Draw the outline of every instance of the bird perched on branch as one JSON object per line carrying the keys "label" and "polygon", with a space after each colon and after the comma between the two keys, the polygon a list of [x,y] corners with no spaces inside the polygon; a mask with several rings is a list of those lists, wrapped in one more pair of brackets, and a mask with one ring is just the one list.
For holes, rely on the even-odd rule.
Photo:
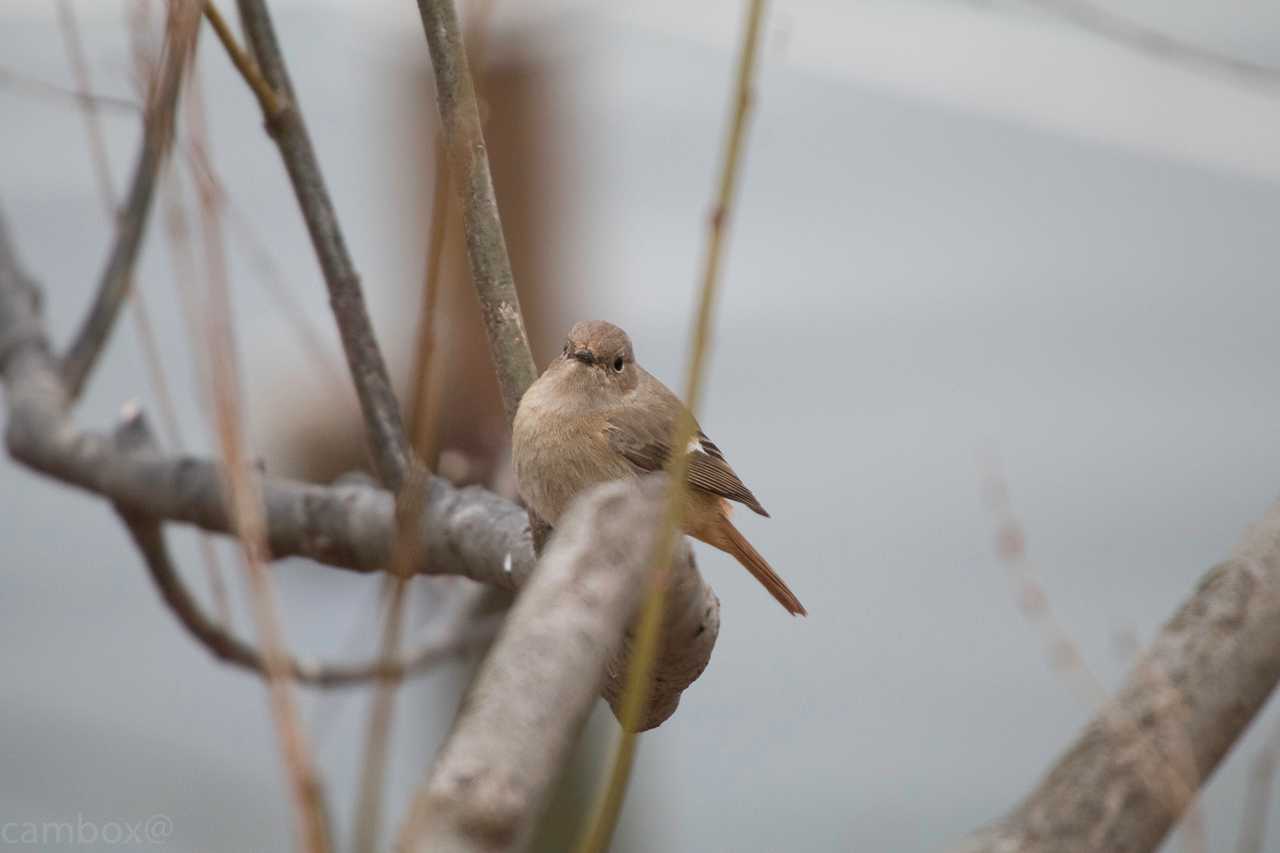
{"label": "bird perched on branch", "polygon": [[[686,407],[674,393],[636,363],[631,342],[624,330],[604,321],[584,321],[572,326],[562,352],[525,393],[519,405],[513,425],[513,459],[521,495],[530,507],[552,526],[577,493],[599,483],[661,471],[668,461],[673,432]],[[688,453],[687,502],[683,518],[684,532],[735,557],[790,614],[806,615],[805,609],[788,586],[730,521],[730,500],[744,504],[759,515],[769,515],[728,464],[719,448],[695,425],[694,437],[683,451]]]}

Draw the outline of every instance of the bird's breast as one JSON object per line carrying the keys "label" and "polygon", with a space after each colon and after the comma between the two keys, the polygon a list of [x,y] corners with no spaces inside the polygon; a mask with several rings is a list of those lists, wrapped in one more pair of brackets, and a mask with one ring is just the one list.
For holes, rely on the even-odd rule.
{"label": "bird's breast", "polygon": [[513,427],[513,462],[522,499],[553,526],[573,498],[580,492],[597,484],[634,475],[626,461],[610,447],[605,431],[606,415],[600,411],[584,412],[558,404],[540,391],[536,382],[519,406]]}

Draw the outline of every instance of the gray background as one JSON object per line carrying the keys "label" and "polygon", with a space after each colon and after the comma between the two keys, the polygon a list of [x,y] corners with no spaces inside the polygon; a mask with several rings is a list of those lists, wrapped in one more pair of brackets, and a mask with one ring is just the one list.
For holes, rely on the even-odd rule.
{"label": "gray background", "polygon": [[[723,604],[723,631],[711,665],[669,723],[644,738],[619,848],[631,850],[935,850],[1014,804],[1089,716],[1089,710],[1047,665],[992,547],[994,521],[981,500],[980,452],[998,452],[1050,600],[1092,667],[1114,686],[1127,666],[1116,637],[1147,638],[1276,495],[1280,463],[1275,437],[1280,191],[1280,149],[1266,148],[1280,126],[1280,103],[1264,92],[1137,58],[1017,3],[920,2],[780,3],[774,11],[718,320],[703,424],[774,515],[743,526],[810,608],[808,620],[790,620],[726,556],[701,555]],[[291,825],[261,685],[210,661],[159,603],[120,526],[105,506],[4,463],[0,463],[5,572],[0,585],[0,821],[174,819],[173,850],[284,849]],[[729,83],[737,5],[709,23],[588,3],[529,4],[498,21],[541,46],[571,164],[558,197],[559,263],[573,315],[611,318],[629,327],[646,367],[677,385]],[[412,3],[281,3],[281,35],[352,249],[395,362],[406,348],[405,292],[418,278],[423,247],[402,219],[423,204],[402,176],[404,102],[426,56]],[[0,198],[27,264],[45,285],[55,340],[65,341],[87,301],[109,237],[89,168],[80,116],[61,102],[0,85]],[[248,95],[208,40],[202,58],[215,155],[232,196],[333,348],[321,283],[280,165]],[[264,447],[295,401],[326,394],[232,240],[233,282],[255,439]],[[349,654],[369,627],[376,583],[340,573],[285,566],[279,574],[291,643],[313,654]],[[1280,12],[1252,0],[1215,3],[1127,3],[1133,18],[1263,63],[1278,52]],[[453,711],[463,670],[456,664],[414,683],[401,702],[388,812],[397,816]],[[193,446],[209,449],[162,241],[150,241],[140,272]],[[308,695],[306,706],[345,836],[366,703],[351,694]],[[4,67],[63,84],[70,81],[51,7],[12,0],[0,8],[0,53]],[[154,406],[127,317],[77,416],[100,427],[130,398]],[[1269,711],[1222,768],[1205,796],[1212,849],[1235,843],[1251,760],[1276,717]],[[78,3],[99,88],[129,94],[129,62],[119,3]],[[1038,97],[1020,100],[950,65],[1002,67],[990,44],[1007,45],[1007,75]],[[133,157],[134,119],[107,119],[119,186]],[[823,52],[820,37],[845,21],[850,54]],[[856,40],[876,40],[890,59],[860,66]],[[1039,69],[1025,66],[1027,41],[1060,49]],[[594,740],[608,739],[612,721],[598,712]]]}

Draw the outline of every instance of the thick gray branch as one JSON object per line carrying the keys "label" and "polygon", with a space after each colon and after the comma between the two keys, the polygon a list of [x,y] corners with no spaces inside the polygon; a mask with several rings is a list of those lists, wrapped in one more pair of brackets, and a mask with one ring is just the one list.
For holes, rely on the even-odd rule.
{"label": "thick gray branch", "polygon": [[[5,386],[8,417],[5,438],[12,457],[32,468],[109,500],[123,511],[162,520],[185,522],[213,532],[233,533],[223,471],[217,464],[193,457],[167,456],[146,448],[123,450],[107,435],[78,430],[68,416],[68,401],[39,316],[39,291],[21,270],[0,219],[0,378]],[[326,564],[361,571],[380,571],[389,565],[395,533],[394,500],[389,492],[356,482],[326,487],[258,474],[258,487],[264,499],[267,543],[274,557],[305,556]],[[478,487],[458,489],[440,478],[431,478],[420,523],[424,551],[419,560],[419,571],[457,575],[509,590],[519,588],[533,572],[535,558],[526,514],[520,507]],[[674,711],[680,692],[697,677],[709,659],[719,626],[718,601],[689,561],[689,575],[679,574],[673,582],[666,649],[659,663],[648,726],[657,725]],[[607,684],[606,695],[614,695],[618,685]]]}
{"label": "thick gray branch", "polygon": [[1247,531],[1232,558],[1210,570],[1192,595],[1142,655],[1124,687],[1105,706],[1027,799],[1005,818],[979,831],[960,848],[965,853],[1016,851],[1023,853],[1076,853],[1087,850],[1132,853],[1155,850],[1201,786],[1258,713],[1280,679],[1280,505]]}
{"label": "thick gray branch", "polygon": [[269,133],[277,143],[311,238],[327,287],[331,304],[364,417],[376,470],[382,483],[397,493],[407,474],[410,452],[398,404],[369,318],[359,278],[347,248],[294,91],[264,0],[237,0],[248,41],[263,75],[273,90],[283,95],[286,102],[275,114],[265,116]]}
{"label": "thick gray branch", "polygon": [[[664,479],[659,475],[644,481],[607,483],[579,497],[556,529],[538,567],[521,594],[467,694],[449,736],[415,801],[402,831],[400,850],[481,853],[521,849],[541,812],[547,791],[557,778],[605,676],[610,658],[621,649],[624,627],[630,624],[645,594],[651,555],[663,505]],[[696,579],[685,549],[673,568],[677,582]]]}
{"label": "thick gray branch", "polygon": [[144,116],[143,135],[127,199],[118,221],[115,239],[92,305],[62,362],[61,368],[69,399],[77,398],[108,340],[120,310],[132,287],[134,270],[148,221],[160,169],[172,145],[177,104],[186,70],[190,63],[200,23],[200,4],[192,0],[170,3],[160,74],[148,97]]}

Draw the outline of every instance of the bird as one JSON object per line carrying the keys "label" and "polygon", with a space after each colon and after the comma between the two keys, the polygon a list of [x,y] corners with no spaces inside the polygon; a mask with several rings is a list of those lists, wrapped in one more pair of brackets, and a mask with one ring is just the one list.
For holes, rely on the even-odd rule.
{"label": "bird", "polygon": [[[679,418],[687,411],[681,399],[636,362],[632,341],[624,330],[610,322],[580,321],[571,328],[560,353],[521,397],[513,423],[512,457],[520,494],[525,503],[552,526],[577,494],[599,483],[635,477],[663,470],[670,456],[672,436]],[[687,500],[683,521],[683,532],[735,557],[790,614],[808,615],[796,595],[730,520],[732,500],[767,518],[769,514],[732,469],[723,453],[695,422],[695,434],[683,451],[689,454],[687,470]]]}

